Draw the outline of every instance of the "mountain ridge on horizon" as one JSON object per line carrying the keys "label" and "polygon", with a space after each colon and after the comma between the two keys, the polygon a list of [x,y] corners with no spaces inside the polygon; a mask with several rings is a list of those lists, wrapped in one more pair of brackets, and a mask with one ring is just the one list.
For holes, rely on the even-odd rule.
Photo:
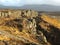
{"label": "mountain ridge on horizon", "polygon": [[0,10],[1,8],[4,9],[6,8],[7,9],[29,9],[39,11],[60,11],[60,6],[51,5],[47,5],[43,4],[44,5],[29,5],[17,6],[8,6],[0,5]]}

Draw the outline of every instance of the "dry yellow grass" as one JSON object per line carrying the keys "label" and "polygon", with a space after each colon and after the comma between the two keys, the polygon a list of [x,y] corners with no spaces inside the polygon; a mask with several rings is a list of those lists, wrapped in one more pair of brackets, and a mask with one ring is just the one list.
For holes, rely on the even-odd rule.
{"label": "dry yellow grass", "polygon": [[[27,40],[29,40],[29,42],[36,43],[36,44],[39,44],[39,41],[35,37],[35,36],[28,33],[24,29],[23,30],[21,33],[17,27],[14,27],[14,26],[12,27],[12,26],[7,26],[7,24],[6,23],[7,21],[13,20],[13,18],[2,18],[0,19],[1,22],[0,22],[0,32],[2,31],[2,32],[4,32],[4,34],[3,35],[5,34],[6,35],[6,37],[3,36],[0,37],[0,40],[10,40],[10,39],[13,39],[12,37],[10,37],[12,35],[17,37],[21,37]],[[12,25],[12,24],[9,24]],[[4,31],[6,31],[4,32]],[[6,34],[5,33],[6,32]],[[8,33],[10,33],[8,34]],[[15,39],[17,39],[15,38]],[[1,20],[2,20],[2,21]],[[13,23],[14,24],[14,23]],[[9,36],[10,35],[10,36]]]}
{"label": "dry yellow grass", "polygon": [[41,18],[45,21],[51,25],[53,25],[55,27],[60,29],[60,21],[54,18],[52,18],[45,14],[42,14]]}

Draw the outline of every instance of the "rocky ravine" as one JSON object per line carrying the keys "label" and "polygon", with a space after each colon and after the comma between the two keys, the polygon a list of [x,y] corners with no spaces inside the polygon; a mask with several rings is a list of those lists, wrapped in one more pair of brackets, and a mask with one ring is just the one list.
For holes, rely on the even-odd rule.
{"label": "rocky ravine", "polygon": [[[21,12],[22,13],[17,16],[17,13],[19,10],[18,11],[16,10],[17,11],[13,10],[14,13],[11,15],[7,16],[7,13],[8,15],[8,10],[2,10],[4,11],[1,11],[1,12],[5,13],[1,15],[0,16],[2,16],[0,19],[0,45],[60,45],[60,38],[59,40],[60,36],[59,37],[60,33],[60,30],[59,25],[60,27],[59,23],[60,25],[59,21],[48,16],[43,14],[39,14],[38,12],[30,10],[20,10]],[[11,9],[10,11],[12,11]],[[7,11],[7,12],[4,12],[6,11]],[[15,16],[14,14],[15,12]],[[6,17],[5,15],[6,14]]]}

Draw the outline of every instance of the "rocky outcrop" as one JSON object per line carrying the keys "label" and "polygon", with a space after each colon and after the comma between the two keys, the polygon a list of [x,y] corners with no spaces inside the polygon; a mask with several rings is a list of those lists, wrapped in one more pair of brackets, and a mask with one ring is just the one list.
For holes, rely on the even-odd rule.
{"label": "rocky outcrop", "polygon": [[31,10],[11,10],[5,9],[7,10],[0,10],[0,18],[3,17],[10,17],[15,18],[26,17],[31,18],[32,17],[36,17],[38,14],[38,12]]}
{"label": "rocky outcrop", "polygon": [[[41,14],[39,15],[38,16],[39,13],[35,11],[29,10],[20,10],[21,12],[21,14],[19,14],[19,10],[18,11],[14,10],[11,10],[9,11],[13,11],[11,12],[15,14],[8,16],[10,17],[6,17],[0,18],[0,44],[3,45],[59,45],[60,43],[60,38],[59,40],[60,36],[59,37],[60,33],[59,24],[58,26],[59,22],[58,24],[59,21],[50,17],[46,15]],[[19,16],[16,15],[18,14]],[[52,21],[54,22],[51,22]],[[55,21],[56,21],[56,22],[55,23]],[[57,25],[56,26],[56,24],[57,24]],[[18,13],[17,13],[17,12],[18,12]]]}

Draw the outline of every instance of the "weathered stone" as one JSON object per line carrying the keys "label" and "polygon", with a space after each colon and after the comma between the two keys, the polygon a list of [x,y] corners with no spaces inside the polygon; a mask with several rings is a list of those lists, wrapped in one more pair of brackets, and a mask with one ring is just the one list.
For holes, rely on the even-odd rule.
{"label": "weathered stone", "polygon": [[[0,37],[4,37],[2,38],[0,38],[1,42],[0,41],[1,45],[5,45],[3,44],[8,45],[52,45],[50,44],[55,45],[56,45],[60,44],[60,38],[59,40],[60,36],[60,32],[59,25],[58,26],[55,24],[60,24],[58,22],[60,21],[56,22],[58,21],[54,19],[56,21],[54,26],[54,23],[51,22],[52,20],[50,17],[42,15],[39,17],[38,12],[31,10],[1,10],[0,13],[0,17],[4,17],[2,18],[0,18]],[[8,15],[10,16],[7,16]]]}

